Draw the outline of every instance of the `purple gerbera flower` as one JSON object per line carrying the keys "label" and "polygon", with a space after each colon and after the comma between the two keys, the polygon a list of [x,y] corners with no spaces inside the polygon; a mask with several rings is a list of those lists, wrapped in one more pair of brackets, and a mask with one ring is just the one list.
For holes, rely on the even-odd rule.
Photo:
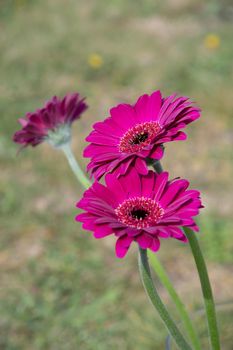
{"label": "purple gerbera flower", "polygon": [[44,107],[31,113],[27,113],[25,119],[19,119],[20,124],[22,125],[22,129],[18,131],[14,134],[13,139],[15,142],[20,144],[24,147],[29,145],[36,146],[46,140],[53,145],[57,147],[69,141],[70,137],[70,129],[71,125],[76,119],[80,118],[81,113],[87,109],[87,106],[83,99],[81,99],[78,93],[74,93],[67,95],[61,99],[55,96],[46,103]]}
{"label": "purple gerbera flower", "polygon": [[152,159],[159,160],[163,155],[163,149],[162,145],[166,142],[186,139],[186,134],[180,130],[200,116],[200,112],[199,108],[195,107],[187,97],[179,97],[177,98],[175,94],[163,99],[159,90],[149,95],[144,95],[139,98],[135,105],[121,104],[115,107],[110,110],[110,117],[101,122],[94,124],[94,129],[86,139],[91,143],[84,151],[84,156],[92,159],[87,168],[96,179],[100,179],[105,173],[114,171],[121,175],[126,174],[131,164],[142,174],[147,174],[148,170],[146,164],[146,159]]}
{"label": "purple gerbera flower", "polygon": [[102,238],[111,234],[115,235],[117,239],[116,246],[116,255],[120,258],[124,257],[133,241],[135,241],[144,249],[148,248],[155,252],[160,248],[160,238],[167,238],[171,237],[179,240],[185,242],[186,238],[181,228],[183,226],[189,227],[195,231],[199,230],[192,218],[198,214],[201,207],[200,193],[195,190],[187,190],[189,184],[188,180],[176,179],[168,182],[168,172],[158,174],[150,170],[147,175],[139,175],[135,169],[131,169],[125,176],[117,177],[116,173],[105,175],[106,186],[96,182],[85,192],[83,198],[77,203],[77,207],[86,211],[78,215],[75,219],[83,223],[83,228],[94,232],[94,238]]}

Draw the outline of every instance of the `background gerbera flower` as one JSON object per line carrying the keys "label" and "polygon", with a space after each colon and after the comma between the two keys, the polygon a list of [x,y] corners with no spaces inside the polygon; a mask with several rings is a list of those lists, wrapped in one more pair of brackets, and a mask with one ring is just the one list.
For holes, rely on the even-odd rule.
{"label": "background gerbera flower", "polygon": [[31,113],[27,113],[25,119],[19,119],[20,124],[22,125],[22,129],[16,132],[13,137],[14,141],[24,146],[36,146],[42,142],[47,141],[56,147],[58,147],[63,144],[69,142],[71,133],[70,129],[71,125],[76,119],[80,118],[81,113],[87,109],[87,105],[77,92],[67,95],[61,99],[55,96],[46,103],[44,107]]}
{"label": "background gerbera flower", "polygon": [[83,198],[77,203],[77,207],[82,209],[86,212],[78,215],[75,219],[83,223],[83,228],[94,232],[94,238],[102,238],[109,235],[115,235],[117,239],[116,246],[116,255],[120,258],[124,257],[133,241],[135,241],[144,249],[148,248],[155,252],[160,248],[160,238],[167,238],[171,237],[179,240],[185,242],[186,238],[180,226],[187,226],[198,232],[198,228],[192,218],[198,214],[201,207],[201,202],[199,196],[199,192],[195,190],[187,190],[189,184],[187,180],[177,179],[168,182],[168,173],[163,171],[160,175],[150,170],[147,175],[139,175],[135,169],[131,169],[125,176],[118,177],[115,173],[105,176],[106,186],[96,182],[84,194]]}
{"label": "background gerbera flower", "polygon": [[195,107],[187,97],[176,97],[175,94],[163,99],[159,90],[149,95],[144,95],[140,97],[134,106],[127,104],[121,104],[115,107],[110,110],[110,117],[101,122],[94,124],[94,129],[85,140],[91,142],[84,151],[84,157],[92,158],[87,168],[93,176],[97,179],[101,178],[105,173],[115,171],[119,174],[126,174],[131,164],[142,174],[147,174],[146,158],[159,160],[163,155],[163,149],[162,145],[166,142],[186,139],[186,134],[180,130],[200,116],[200,112],[199,108]]}

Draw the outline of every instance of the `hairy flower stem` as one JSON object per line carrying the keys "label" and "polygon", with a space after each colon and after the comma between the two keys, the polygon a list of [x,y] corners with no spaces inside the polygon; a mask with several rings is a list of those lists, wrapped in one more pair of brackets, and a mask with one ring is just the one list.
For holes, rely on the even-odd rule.
{"label": "hairy flower stem", "polygon": [[[201,350],[201,347],[199,339],[192,322],[187,312],[184,304],[181,300],[167,274],[165,270],[159,260],[156,254],[149,252],[149,258],[151,265],[155,272],[158,277],[168,292],[176,307],[178,311],[183,324],[184,328],[189,336],[190,339],[195,350]],[[161,173],[163,170],[160,162],[158,161],[151,164],[157,173]]]}
{"label": "hairy flower stem", "polygon": [[148,262],[147,254],[147,250],[139,247],[139,269],[141,278],[146,292],[151,302],[158,312],[169,332],[174,339],[179,349],[184,350],[192,350],[192,349],[183,336],[170,316],[157,291],[153,283]]}
{"label": "hairy flower stem", "polygon": [[60,148],[64,153],[67,159],[72,170],[79,182],[83,185],[85,189],[89,187],[91,184],[91,183],[85,175],[81,168],[80,167],[72,151],[69,143],[66,143],[61,146],[60,147]]}
{"label": "hairy flower stem", "polygon": [[208,275],[206,264],[199,245],[198,240],[195,234],[193,234],[192,230],[184,226],[184,231],[189,241],[190,246],[194,257],[198,272],[204,299],[205,307],[207,318],[208,325],[210,338],[210,342],[213,350],[220,350],[220,343],[216,316],[215,305],[212,292],[211,286]]}

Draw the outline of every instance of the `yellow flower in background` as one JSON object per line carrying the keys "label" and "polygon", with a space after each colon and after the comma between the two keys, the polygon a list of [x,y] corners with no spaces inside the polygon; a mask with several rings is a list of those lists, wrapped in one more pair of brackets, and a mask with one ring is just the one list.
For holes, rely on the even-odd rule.
{"label": "yellow flower in background", "polygon": [[217,49],[220,45],[220,37],[218,35],[214,34],[208,34],[204,39],[204,44],[206,48],[211,49]]}
{"label": "yellow flower in background", "polygon": [[103,60],[102,56],[98,54],[94,53],[90,55],[89,55],[88,59],[88,63],[91,68],[96,69],[100,69],[104,62],[103,61]]}

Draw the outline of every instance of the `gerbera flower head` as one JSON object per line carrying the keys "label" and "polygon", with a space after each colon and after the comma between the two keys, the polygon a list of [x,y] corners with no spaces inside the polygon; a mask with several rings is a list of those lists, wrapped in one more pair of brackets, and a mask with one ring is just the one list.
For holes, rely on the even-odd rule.
{"label": "gerbera flower head", "polygon": [[185,242],[186,238],[181,228],[183,226],[187,226],[197,232],[199,230],[192,217],[197,215],[202,205],[199,197],[200,193],[195,190],[187,190],[189,184],[187,180],[177,179],[169,181],[167,171],[160,174],[150,171],[145,175],[138,174],[135,169],[131,169],[125,176],[117,177],[116,173],[108,174],[105,178],[106,185],[95,182],[84,194],[83,198],[77,203],[77,207],[83,209],[85,212],[78,215],[75,219],[83,223],[83,228],[94,232],[94,238],[102,238],[109,235],[113,235],[117,238],[116,245],[116,255],[120,258],[124,257],[133,241],[137,242],[139,246],[144,249],[148,248],[155,252],[160,248],[160,238],[174,238],[179,240]]}
{"label": "gerbera flower head", "polygon": [[139,98],[135,105],[124,104],[120,104],[110,110],[110,116],[102,122],[94,123],[94,129],[85,140],[91,142],[84,151],[84,157],[92,158],[87,168],[90,173],[98,180],[106,173],[115,171],[118,175],[125,175],[132,164],[141,174],[147,174],[148,170],[146,164],[146,159],[153,159],[158,160],[162,158],[163,154],[163,144],[170,141],[186,139],[186,134],[180,130],[200,116],[200,112],[199,108],[195,107],[187,97],[176,97],[175,94],[165,98],[162,98],[160,91],[156,91],[150,95],[144,95]]}
{"label": "gerbera flower head", "polygon": [[69,141],[71,136],[71,125],[76,119],[80,118],[81,113],[87,109],[87,105],[77,92],[67,95],[61,99],[55,96],[46,103],[44,107],[31,113],[27,113],[25,119],[19,119],[22,128],[14,134],[13,139],[15,142],[20,144],[24,147],[29,145],[36,146],[44,141],[47,141],[54,146],[58,147]]}

